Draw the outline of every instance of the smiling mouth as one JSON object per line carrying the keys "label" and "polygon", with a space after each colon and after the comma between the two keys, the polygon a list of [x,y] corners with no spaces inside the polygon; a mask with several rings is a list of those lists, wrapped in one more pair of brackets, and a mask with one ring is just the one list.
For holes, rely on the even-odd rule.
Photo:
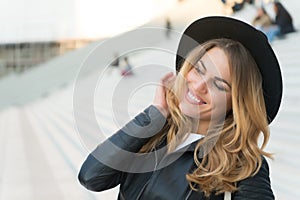
{"label": "smiling mouth", "polygon": [[186,98],[191,104],[198,105],[202,105],[207,103],[205,102],[201,99],[200,99],[193,94],[189,91],[186,93]]}

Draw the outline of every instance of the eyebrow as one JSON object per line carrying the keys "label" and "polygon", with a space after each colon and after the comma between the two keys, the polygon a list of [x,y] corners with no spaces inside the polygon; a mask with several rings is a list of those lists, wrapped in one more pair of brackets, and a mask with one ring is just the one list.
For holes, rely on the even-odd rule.
{"label": "eyebrow", "polygon": [[221,78],[215,76],[214,78],[219,81],[223,82],[228,85],[229,88],[231,88],[231,85],[225,80]]}
{"label": "eyebrow", "polygon": [[207,70],[207,69],[203,61],[201,59],[197,62],[201,62],[200,63],[203,67],[205,70],[206,72]]}
{"label": "eyebrow", "polygon": [[[225,80],[221,78],[215,76],[214,78],[219,81],[223,82],[228,85],[228,86],[231,90],[231,85]],[[206,72],[207,70],[207,69],[204,63],[200,58],[198,62],[202,63],[201,64],[205,69]]]}

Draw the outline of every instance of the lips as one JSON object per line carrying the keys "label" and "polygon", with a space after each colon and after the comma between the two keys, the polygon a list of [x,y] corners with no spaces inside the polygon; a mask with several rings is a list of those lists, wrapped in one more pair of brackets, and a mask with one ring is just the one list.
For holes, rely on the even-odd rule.
{"label": "lips", "polygon": [[196,105],[202,105],[207,103],[204,101],[199,97],[195,95],[189,90],[188,90],[186,94],[186,98],[189,103]]}

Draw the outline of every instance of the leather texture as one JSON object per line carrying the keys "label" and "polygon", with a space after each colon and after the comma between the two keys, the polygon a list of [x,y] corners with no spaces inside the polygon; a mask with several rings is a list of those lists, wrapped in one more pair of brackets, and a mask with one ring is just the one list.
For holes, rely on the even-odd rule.
{"label": "leather texture", "polygon": [[[157,147],[158,153],[152,154],[145,158],[139,160],[139,156],[128,156],[124,151],[134,153],[138,152],[141,147],[156,133],[165,122],[165,118],[154,106],[150,106],[145,111],[138,115],[123,128],[101,144],[89,155],[83,164],[79,173],[78,177],[81,184],[88,189],[94,191],[103,191],[114,187],[120,184],[120,191],[118,197],[119,200],[135,200],[139,199],[146,200],[223,200],[224,194],[217,195],[213,194],[209,197],[205,197],[203,192],[192,191],[184,175],[190,172],[196,167],[193,159],[193,153],[198,140],[185,148],[172,153],[167,154],[164,150],[164,142]],[[274,196],[270,184],[268,162],[263,158],[263,163],[258,173],[254,176],[241,181],[238,183],[238,191],[231,194],[231,199],[236,200],[273,200]],[[144,171],[134,171],[138,169],[144,169]]]}

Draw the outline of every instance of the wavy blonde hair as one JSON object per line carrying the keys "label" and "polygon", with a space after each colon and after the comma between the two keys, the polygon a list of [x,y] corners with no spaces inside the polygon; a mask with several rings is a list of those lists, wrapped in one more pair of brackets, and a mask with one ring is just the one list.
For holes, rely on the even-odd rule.
{"label": "wavy blonde hair", "polygon": [[[258,171],[262,163],[262,155],[271,158],[271,154],[263,151],[269,139],[269,132],[265,104],[263,95],[261,75],[253,58],[243,45],[238,42],[228,39],[214,39],[200,45],[191,51],[186,60],[183,64],[173,86],[172,90],[167,90],[166,97],[170,112],[167,122],[162,130],[152,138],[147,144],[143,146],[140,152],[147,152],[151,151],[166,137],[169,152],[173,151],[179,143],[187,137],[188,133],[192,132],[196,130],[197,125],[195,120],[183,115],[178,107],[179,103],[178,99],[182,96],[182,91],[186,84],[185,79],[188,72],[192,69],[194,65],[206,52],[215,47],[221,48],[228,57],[231,76],[231,86],[232,108],[226,115],[225,120],[219,124],[214,125],[208,132],[204,139],[199,141],[194,152],[194,160],[197,166],[193,173],[185,175],[192,189],[203,191],[207,197],[214,192],[218,194],[226,191],[233,192],[237,190],[237,182],[251,176],[255,175]],[[263,139],[260,147],[259,143],[259,138],[262,132]]]}

